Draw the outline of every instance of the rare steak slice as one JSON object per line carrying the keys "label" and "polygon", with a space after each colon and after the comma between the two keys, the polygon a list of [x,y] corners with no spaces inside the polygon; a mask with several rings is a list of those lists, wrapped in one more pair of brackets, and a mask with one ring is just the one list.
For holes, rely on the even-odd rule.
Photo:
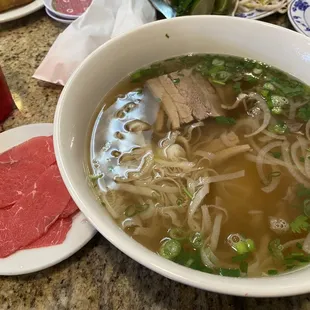
{"label": "rare steak slice", "polygon": [[2,208],[13,205],[18,199],[22,197],[24,192],[28,189],[49,166],[55,163],[55,157],[53,145],[53,141],[51,136],[47,137],[43,136],[31,139],[1,154],[0,155],[0,208]]}
{"label": "rare steak slice", "polygon": [[65,209],[68,204],[71,197],[68,192],[61,177],[58,167],[56,165],[52,165],[45,171],[31,187],[27,189],[22,198],[17,201],[11,208],[0,209],[0,258],[6,257],[20,249],[25,247],[38,239],[46,233],[51,225],[56,221]]}
{"label": "rare steak slice", "polygon": [[70,200],[68,204],[60,216],[60,218],[65,218],[72,215],[73,214],[77,211],[79,210],[77,206],[73,200],[74,199],[70,199]]}
{"label": "rare steak slice", "polygon": [[30,249],[35,248],[46,247],[55,245],[62,244],[66,238],[67,234],[69,231],[72,225],[72,216],[64,218],[59,218],[56,222],[52,224],[47,233],[40,238],[29,245],[24,248],[26,249]]}

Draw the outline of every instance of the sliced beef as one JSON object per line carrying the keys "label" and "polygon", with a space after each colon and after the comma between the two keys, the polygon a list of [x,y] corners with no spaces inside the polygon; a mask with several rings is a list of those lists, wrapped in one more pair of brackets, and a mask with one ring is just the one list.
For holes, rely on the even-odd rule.
{"label": "sliced beef", "polygon": [[2,208],[13,205],[18,199],[22,197],[24,193],[38,178],[47,168],[55,162],[55,157],[52,137],[37,137],[29,140],[5,152],[0,155],[0,208]]}
{"label": "sliced beef", "polygon": [[224,115],[224,111],[221,107],[222,102],[220,97],[212,85],[198,73],[196,73],[191,70],[186,69],[179,72],[175,72],[155,78],[151,79],[146,82],[146,86],[154,96],[161,100],[163,108],[172,124],[172,129],[176,129],[180,127],[180,125],[189,123],[195,120],[198,121],[203,120],[211,116],[214,117]]}
{"label": "sliced beef", "polygon": [[6,257],[11,254],[37,240],[46,233],[51,226],[59,217],[63,212],[67,206],[70,200],[70,196],[63,182],[58,167],[55,165],[50,166],[24,194],[11,208],[0,209],[0,258]]}
{"label": "sliced beef", "polygon": [[55,245],[62,244],[66,238],[67,234],[69,231],[72,225],[72,216],[64,218],[60,218],[52,224],[47,233],[37,240],[25,247],[24,249],[30,249],[35,248],[46,247]]}
{"label": "sliced beef", "polygon": [[73,200],[71,198],[70,201],[68,203],[66,207],[60,216],[60,218],[65,218],[72,215],[73,214],[77,211],[79,210],[77,206]]}

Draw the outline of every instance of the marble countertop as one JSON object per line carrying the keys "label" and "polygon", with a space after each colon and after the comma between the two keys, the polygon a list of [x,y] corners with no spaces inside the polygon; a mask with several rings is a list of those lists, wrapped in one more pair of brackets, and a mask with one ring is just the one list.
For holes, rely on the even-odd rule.
{"label": "marble countertop", "polygon": [[[28,309],[34,310],[91,309],[129,309],[133,310],[146,309],[154,310],[175,309],[204,309],[237,310],[250,309],[267,310],[282,309],[293,310],[297,309],[310,310],[310,294],[296,297],[269,299],[241,298],[207,292],[180,284],[167,279],[145,268],[126,256],[101,236],[97,234],[85,247],[73,256],[60,264],[38,273],[23,276],[7,277],[0,277],[0,310],[9,309],[19,310]],[[41,122],[52,122],[57,100],[61,91],[61,87],[37,81],[31,77],[59,33],[64,30],[64,26],[48,18],[42,10],[36,13],[17,21],[0,25],[0,62],[16,101],[18,107],[0,128],[0,132],[4,130],[25,124]],[[285,27],[290,27],[287,17],[269,17],[266,21],[273,22]]]}

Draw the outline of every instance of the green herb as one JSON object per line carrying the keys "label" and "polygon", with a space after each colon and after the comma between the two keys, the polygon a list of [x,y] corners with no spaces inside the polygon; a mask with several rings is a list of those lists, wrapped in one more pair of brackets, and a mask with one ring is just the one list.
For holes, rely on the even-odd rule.
{"label": "green herb", "polygon": [[244,241],[240,241],[235,244],[234,243],[234,248],[237,252],[238,254],[242,254],[241,255],[246,253],[249,252],[248,246],[246,242]]}
{"label": "green herb", "polygon": [[283,109],[280,107],[273,107],[271,110],[272,114],[279,115],[283,113]]}
{"label": "green herb", "polygon": [[303,185],[298,185],[297,192],[297,196],[300,197],[305,197],[310,196],[310,189],[307,188]]}
{"label": "green herb", "polygon": [[249,252],[251,252],[255,251],[256,247],[255,249],[255,244],[253,240],[251,239],[246,239],[246,241]]}
{"label": "green herb", "polygon": [[244,261],[241,262],[239,267],[242,273],[247,273],[248,271],[248,263]]}
{"label": "green herb", "polygon": [[247,259],[248,259],[249,255],[248,251],[247,253],[237,255],[232,257],[232,262],[236,263],[244,261]]}
{"label": "green herb", "polygon": [[278,271],[274,269],[270,269],[269,271],[268,269],[268,275],[277,275],[278,273]]}
{"label": "green herb", "polygon": [[272,103],[273,107],[279,107],[283,108],[282,107],[289,104],[289,100],[285,97],[276,95],[272,95],[271,98]]}
{"label": "green herb", "polygon": [[180,78],[177,78],[172,80],[174,84],[176,84],[180,83]]}
{"label": "green herb", "polygon": [[126,217],[132,217],[139,213],[141,213],[148,209],[149,207],[148,203],[143,205],[131,205],[127,207],[124,213]]}
{"label": "green herb", "polygon": [[186,195],[191,199],[193,199],[193,195],[189,192],[187,188],[184,187],[183,189]]}
{"label": "green herb", "polygon": [[178,207],[182,207],[183,203],[184,203],[184,199],[182,198],[178,198],[176,202],[178,206]]}
{"label": "green herb", "polygon": [[232,277],[239,277],[241,276],[240,269],[232,269],[220,268],[219,270],[219,274],[223,276]]}
{"label": "green herb", "polygon": [[281,154],[282,156],[281,152],[272,152],[273,157],[278,159],[281,158]]}
{"label": "green herb", "polygon": [[214,58],[212,61],[212,65],[215,66],[223,66],[225,63],[226,62],[222,59]]}
{"label": "green herb", "polygon": [[219,124],[232,125],[236,124],[236,120],[233,118],[222,116],[217,116],[219,117],[215,117],[216,122]]}
{"label": "green herb", "polygon": [[178,227],[174,228],[171,228],[168,233],[171,238],[177,240],[184,240],[187,236],[187,232],[180,228],[176,228]]}
{"label": "green herb", "polygon": [[296,246],[297,248],[302,249],[302,244],[298,242],[297,241]]}
{"label": "green herb", "polygon": [[103,174],[98,174],[100,175],[89,175],[89,178],[91,181],[95,181],[103,177]]}
{"label": "green herb", "polygon": [[302,155],[299,159],[300,161],[304,163],[305,161],[305,159]]}
{"label": "green herb", "polygon": [[269,131],[273,132],[277,134],[285,134],[288,130],[288,126],[284,123],[279,123],[273,126],[268,127]]}
{"label": "green herb", "polygon": [[241,87],[241,83],[239,82],[237,82],[233,84],[233,90],[234,90],[236,94],[240,94],[242,91]]}
{"label": "green herb", "polygon": [[109,166],[108,169],[109,172],[113,172],[114,168],[113,166]]}
{"label": "green herb", "polygon": [[143,90],[141,89],[137,89],[136,92],[138,94],[142,94],[143,92]]}
{"label": "green herb", "polygon": [[268,249],[272,256],[276,258],[277,259],[282,260],[284,257],[282,251],[283,251],[283,247],[279,239],[273,239],[275,240],[271,240],[268,245]]}
{"label": "green herb", "polygon": [[306,121],[310,120],[310,104],[306,104],[305,106],[299,108],[297,113],[296,116],[301,119],[305,121]]}
{"label": "green herb", "polygon": [[304,213],[309,219],[310,215],[310,199],[306,199],[303,203],[303,207]]}
{"label": "green herb", "polygon": [[308,219],[308,217],[304,215],[298,215],[300,216],[296,217],[294,221],[290,223],[290,226],[293,233],[302,233],[302,231],[307,231],[309,229],[310,225],[307,221]]}
{"label": "green herb", "polygon": [[170,260],[174,258],[180,254],[181,250],[181,245],[179,241],[170,239],[170,240],[165,241],[161,246],[159,250],[159,254],[163,257]]}
{"label": "green herb", "polygon": [[168,38],[169,40],[170,37],[167,33],[165,34],[166,38]]}

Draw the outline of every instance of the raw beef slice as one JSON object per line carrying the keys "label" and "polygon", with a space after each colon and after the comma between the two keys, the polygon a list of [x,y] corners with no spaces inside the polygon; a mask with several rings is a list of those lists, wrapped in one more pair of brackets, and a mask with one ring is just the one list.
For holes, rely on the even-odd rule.
{"label": "raw beef slice", "polygon": [[1,154],[0,155],[0,208],[2,208],[13,205],[18,199],[22,197],[24,192],[30,187],[47,168],[55,162],[55,157],[53,145],[53,141],[51,136],[46,137],[42,136],[31,139]]}
{"label": "raw beef slice", "polygon": [[56,222],[52,224],[47,233],[40,238],[29,245],[24,248],[26,249],[30,249],[35,248],[46,247],[63,243],[72,225],[72,217],[68,217],[66,218],[59,218]]}
{"label": "raw beef slice", "polygon": [[72,215],[74,213],[79,210],[77,206],[73,200],[71,198],[68,204],[60,216],[60,218],[65,218]]}
{"label": "raw beef slice", "polygon": [[69,202],[70,196],[63,182],[59,171],[57,165],[52,165],[41,175],[34,185],[25,192],[22,198],[17,201],[12,208],[0,209],[0,258],[6,257],[20,249],[25,247],[38,239],[46,233],[51,225],[56,221],[65,209]]}

